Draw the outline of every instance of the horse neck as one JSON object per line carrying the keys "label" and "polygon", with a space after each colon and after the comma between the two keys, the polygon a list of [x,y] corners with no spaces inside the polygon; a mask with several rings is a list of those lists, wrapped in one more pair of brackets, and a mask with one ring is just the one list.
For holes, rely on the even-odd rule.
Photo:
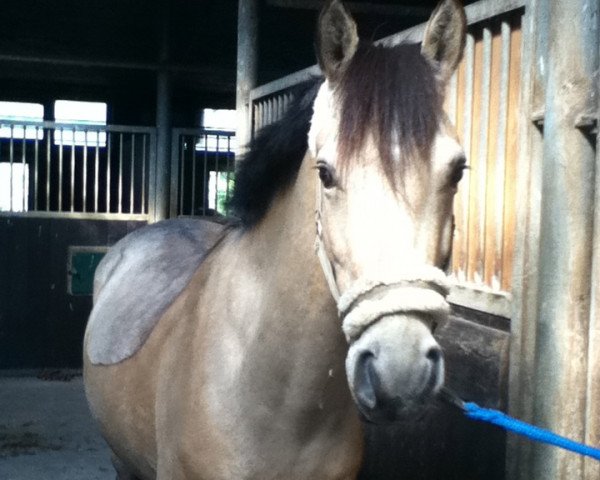
{"label": "horse neck", "polygon": [[[256,350],[249,353],[264,358],[271,358],[278,362],[277,371],[292,370],[291,375],[285,377],[290,383],[283,389],[281,385],[272,386],[288,394],[293,391],[298,403],[307,402],[324,411],[328,408],[337,410],[344,415],[354,411],[345,375],[344,364],[347,349],[336,310],[336,306],[329,290],[315,252],[315,215],[317,176],[312,166],[312,159],[306,154],[295,182],[275,198],[271,208],[263,220],[245,235],[243,249],[252,263],[252,268],[258,270],[264,283],[262,287],[264,298],[261,302],[261,311],[256,320],[251,337],[261,339],[256,342]],[[322,398],[314,398],[315,392],[326,396]],[[257,380],[269,382],[269,378]],[[329,398],[329,406],[325,398]]]}
{"label": "horse neck", "polygon": [[269,287],[280,294],[275,300],[291,314],[296,309],[305,310],[309,305],[317,316],[308,318],[303,323],[303,331],[313,327],[322,328],[323,323],[329,323],[341,336],[341,326],[337,318],[335,303],[328,288],[315,251],[316,227],[315,219],[317,176],[312,166],[312,159],[307,152],[304,158],[295,181],[275,197],[271,207],[263,220],[247,233],[245,251],[250,253],[251,261],[261,269]]}

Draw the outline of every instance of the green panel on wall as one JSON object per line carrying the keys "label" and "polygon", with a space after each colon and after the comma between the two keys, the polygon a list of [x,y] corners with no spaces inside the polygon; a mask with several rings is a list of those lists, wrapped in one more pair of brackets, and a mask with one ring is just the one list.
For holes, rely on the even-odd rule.
{"label": "green panel on wall", "polygon": [[78,250],[76,246],[70,249],[69,262],[69,293],[72,295],[93,295],[93,282],[96,269],[98,265],[106,253],[106,251]]}

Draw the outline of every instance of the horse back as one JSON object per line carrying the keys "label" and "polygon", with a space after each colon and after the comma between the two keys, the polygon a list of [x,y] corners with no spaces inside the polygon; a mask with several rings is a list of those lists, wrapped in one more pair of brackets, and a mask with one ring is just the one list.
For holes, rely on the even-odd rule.
{"label": "horse back", "polygon": [[185,288],[207,255],[223,235],[226,227],[218,223],[195,219],[175,219],[160,222],[139,229],[125,237],[111,248],[99,265],[94,280],[94,304],[86,331],[86,354],[92,364],[111,365],[122,361],[132,356],[142,347],[163,314]]}

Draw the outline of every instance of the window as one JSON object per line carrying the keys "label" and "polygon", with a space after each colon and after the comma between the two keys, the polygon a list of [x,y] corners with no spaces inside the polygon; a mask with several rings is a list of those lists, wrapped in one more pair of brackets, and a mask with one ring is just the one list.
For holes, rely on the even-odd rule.
{"label": "window", "polygon": [[[19,125],[18,122],[43,122],[44,110],[43,105],[35,103],[17,102],[0,101],[0,138],[29,139],[36,139],[36,127]],[[37,137],[39,140],[43,139],[44,133],[42,128],[37,128]],[[5,119],[7,123],[1,123]]]}
{"label": "window", "polygon": [[105,126],[107,122],[107,104],[102,102],[88,102],[64,100],[56,100],[54,106],[55,120],[57,124],[84,125],[89,125],[91,131],[77,130],[66,128],[62,131],[57,128],[54,143],[58,145],[73,145],[94,147],[97,146],[106,147],[106,132],[102,131],[94,130],[93,126]]}
{"label": "window", "polygon": [[27,164],[18,163],[0,162],[0,211],[22,212],[27,210],[28,188],[29,183],[28,168]]}
{"label": "window", "polygon": [[[202,127],[209,132],[212,131],[235,132],[237,121],[236,110],[220,109],[203,109],[202,118]],[[201,136],[196,146],[196,150],[214,152],[232,152],[236,150],[237,143],[235,135],[218,135],[208,133],[205,138]]]}
{"label": "window", "polygon": [[223,172],[209,171],[208,196],[208,208],[213,210],[223,215],[227,215],[227,195],[233,191],[233,176],[227,172]]}
{"label": "window", "polygon": [[224,109],[203,109],[203,119],[202,126],[206,129],[230,131],[235,131],[237,121],[236,110]]}

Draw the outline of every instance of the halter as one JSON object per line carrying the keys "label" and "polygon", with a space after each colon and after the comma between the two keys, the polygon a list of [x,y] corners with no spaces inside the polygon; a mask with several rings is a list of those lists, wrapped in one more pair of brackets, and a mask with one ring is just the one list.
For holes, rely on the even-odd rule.
{"label": "halter", "polygon": [[424,265],[404,271],[389,278],[385,277],[373,278],[364,277],[357,280],[341,295],[334,270],[325,248],[322,236],[321,214],[322,208],[322,185],[318,179],[315,216],[316,228],[315,249],[331,294],[337,304],[338,314],[342,322],[342,328],[349,344],[356,341],[365,330],[383,317],[394,314],[418,312],[431,318],[436,324],[444,320],[449,313],[450,309],[446,299],[450,289],[449,281],[443,271],[431,265]]}

